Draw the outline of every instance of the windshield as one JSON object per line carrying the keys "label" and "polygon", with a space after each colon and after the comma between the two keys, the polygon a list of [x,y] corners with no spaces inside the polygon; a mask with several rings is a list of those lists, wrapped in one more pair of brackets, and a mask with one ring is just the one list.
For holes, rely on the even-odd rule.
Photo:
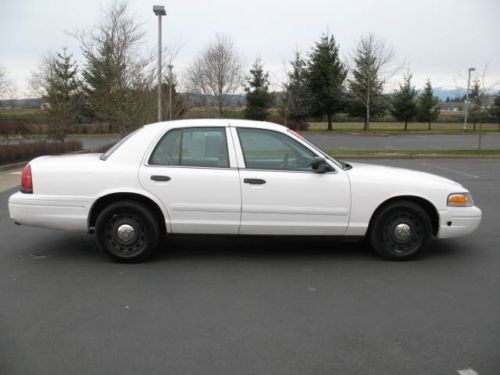
{"label": "windshield", "polygon": [[[331,161],[340,168],[345,169],[345,164],[342,162],[332,157],[320,148],[309,141],[304,137],[300,135],[301,140],[306,143],[316,151],[327,159]],[[298,134],[292,130],[287,130],[292,134]]]}

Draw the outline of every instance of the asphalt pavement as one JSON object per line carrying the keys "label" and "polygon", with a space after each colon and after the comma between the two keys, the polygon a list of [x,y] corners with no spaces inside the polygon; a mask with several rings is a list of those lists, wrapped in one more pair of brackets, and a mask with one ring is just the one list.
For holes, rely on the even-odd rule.
{"label": "asphalt pavement", "polygon": [[[393,134],[365,133],[361,132],[357,133],[315,132],[305,132],[304,135],[310,141],[325,150],[331,149],[350,150],[432,150],[465,149],[477,149],[479,142],[479,135],[471,133],[459,134]],[[481,147],[484,149],[500,149],[500,133],[490,133],[481,135]]]}
{"label": "asphalt pavement", "polygon": [[339,242],[326,239],[203,237],[185,237],[168,241],[155,261],[134,265],[113,264],[98,252],[91,235],[46,230],[14,225],[8,218],[7,198],[15,189],[0,193],[0,374],[12,375],[103,374],[274,374],[384,374],[455,374],[468,368],[481,375],[500,373],[500,247],[499,160],[378,160],[377,163],[424,170],[457,180],[469,188],[485,215],[478,232],[464,238],[432,241],[427,257],[411,262],[390,262],[381,260],[362,243]]}

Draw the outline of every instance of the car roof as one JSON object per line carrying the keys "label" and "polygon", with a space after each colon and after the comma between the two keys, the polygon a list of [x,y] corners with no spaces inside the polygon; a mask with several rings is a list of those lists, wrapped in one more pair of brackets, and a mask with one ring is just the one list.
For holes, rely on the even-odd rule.
{"label": "car roof", "polygon": [[165,130],[172,128],[188,127],[215,126],[247,127],[275,130],[278,131],[283,132],[288,129],[284,126],[273,123],[261,121],[246,120],[238,119],[184,119],[182,120],[177,120],[160,122],[149,124],[144,126],[145,128],[160,127]]}

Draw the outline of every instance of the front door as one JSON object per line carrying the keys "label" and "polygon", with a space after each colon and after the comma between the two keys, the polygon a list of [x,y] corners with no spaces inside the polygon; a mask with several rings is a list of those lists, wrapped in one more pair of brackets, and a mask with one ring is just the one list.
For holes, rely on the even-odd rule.
{"label": "front door", "polygon": [[333,171],[321,174],[313,171],[310,162],[317,155],[312,150],[291,137],[281,132],[264,129],[238,127],[233,133],[233,138],[239,139],[240,161],[245,165],[240,165],[240,180],[242,192],[242,214],[240,234],[312,235],[343,235],[347,229],[350,205],[350,184],[347,176],[341,168],[337,167]]}

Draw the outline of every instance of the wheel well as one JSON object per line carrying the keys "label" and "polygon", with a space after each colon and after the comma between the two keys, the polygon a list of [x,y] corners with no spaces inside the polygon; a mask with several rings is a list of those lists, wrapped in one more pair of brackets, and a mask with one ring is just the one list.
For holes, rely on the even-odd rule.
{"label": "wheel well", "polygon": [[95,224],[100,213],[109,205],[118,201],[126,200],[138,202],[149,208],[157,218],[160,225],[160,229],[166,234],[166,221],[162,211],[156,203],[149,198],[140,194],[132,193],[114,193],[99,198],[93,205],[91,208],[88,220],[88,229],[90,233],[94,232]]}
{"label": "wheel well", "polygon": [[423,198],[414,196],[398,196],[389,199],[380,204],[375,211],[372,216],[369,224],[367,233],[369,233],[373,222],[381,210],[390,204],[400,201],[409,201],[417,204],[424,209],[429,216],[431,220],[432,226],[432,231],[433,235],[437,235],[439,227],[439,216],[437,211],[433,204],[427,200]]}

